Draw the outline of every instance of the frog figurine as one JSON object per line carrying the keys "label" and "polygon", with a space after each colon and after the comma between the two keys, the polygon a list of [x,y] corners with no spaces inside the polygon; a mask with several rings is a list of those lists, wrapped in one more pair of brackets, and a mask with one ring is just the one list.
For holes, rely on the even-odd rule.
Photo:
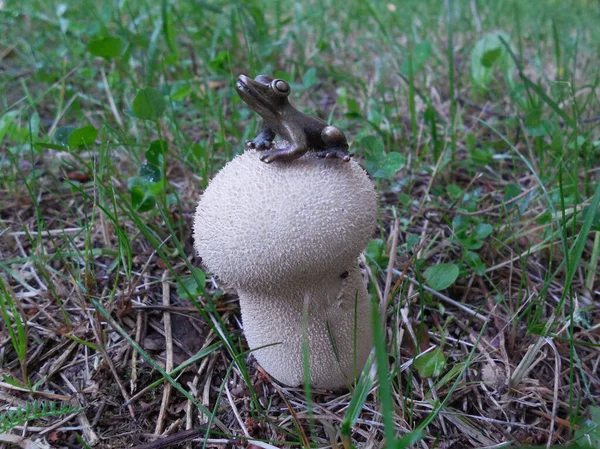
{"label": "frog figurine", "polygon": [[[246,141],[246,147],[261,151],[260,160],[267,163],[277,160],[289,161],[300,157],[310,150],[315,150],[318,157],[329,158],[338,158],[348,162],[352,156],[348,151],[349,146],[345,136],[342,131],[318,118],[304,114],[292,106],[288,99],[291,90],[289,84],[284,79],[274,79],[266,75],[260,75],[253,79],[244,75],[239,75],[236,85],[236,89],[239,95],[248,106],[262,117],[263,121],[261,131],[254,139]],[[276,135],[287,141],[286,145],[279,144],[274,146],[273,141]]]}

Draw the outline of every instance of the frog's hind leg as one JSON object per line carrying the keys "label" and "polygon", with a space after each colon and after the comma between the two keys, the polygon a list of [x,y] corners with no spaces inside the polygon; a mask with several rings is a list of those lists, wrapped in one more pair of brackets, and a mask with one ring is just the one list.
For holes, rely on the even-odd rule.
{"label": "frog's hind leg", "polygon": [[352,153],[349,153],[347,147],[346,149],[333,147],[328,149],[317,152],[317,156],[321,158],[336,158],[341,159],[346,162],[350,161],[350,160],[353,155]]}
{"label": "frog's hind leg", "polygon": [[348,162],[353,155],[347,151],[349,147],[345,135],[336,126],[326,126],[321,133],[322,140],[325,144],[325,150],[317,151],[317,156],[323,158],[338,158]]}

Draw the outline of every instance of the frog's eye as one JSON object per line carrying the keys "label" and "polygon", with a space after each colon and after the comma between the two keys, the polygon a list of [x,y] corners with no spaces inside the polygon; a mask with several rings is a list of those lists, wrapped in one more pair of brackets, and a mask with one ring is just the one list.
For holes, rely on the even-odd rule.
{"label": "frog's eye", "polygon": [[289,95],[290,91],[290,87],[288,83],[285,81],[281,79],[276,79],[272,81],[271,85],[274,90],[277,94],[281,96],[285,96]]}

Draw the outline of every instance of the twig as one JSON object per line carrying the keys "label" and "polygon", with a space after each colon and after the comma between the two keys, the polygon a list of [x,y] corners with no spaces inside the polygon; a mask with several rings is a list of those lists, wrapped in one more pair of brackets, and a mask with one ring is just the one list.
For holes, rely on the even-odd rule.
{"label": "twig", "polygon": [[48,135],[53,135],[55,131],[58,126],[58,124],[64,115],[68,110],[71,106],[75,100],[79,98],[79,94],[75,94],[70,98],[66,104],[61,110],[57,112],[57,117],[56,115],[55,120],[51,126],[48,132]]}
{"label": "twig", "polygon": [[[44,441],[37,442],[29,438],[22,436],[15,435],[6,433],[0,433],[0,443],[7,443],[11,446],[26,448],[45,449],[51,447],[48,443]],[[4,444],[1,445],[4,447]]]}
{"label": "twig", "polygon": [[61,370],[66,361],[71,357],[71,354],[76,347],[77,347],[78,343],[73,341],[67,345],[68,347],[62,351],[60,353],[56,360],[51,363],[49,368],[46,374],[46,377],[49,378]]}
{"label": "twig", "polygon": [[481,23],[478,11],[477,10],[477,6],[475,0],[471,0],[470,2],[470,6],[473,17],[473,18],[477,33],[481,33]]}
{"label": "twig", "polygon": [[[386,303],[384,308],[386,309],[391,301],[396,295],[398,289],[405,276],[412,264],[417,254],[418,253],[413,253],[408,261],[407,261],[403,270],[398,277],[397,281],[395,283],[386,299]],[[409,300],[418,295],[418,293],[414,293],[406,295],[406,299]],[[393,272],[393,267],[392,270]]]}
{"label": "twig", "polygon": [[[31,266],[33,262],[29,261],[22,266],[21,270],[23,270],[27,267],[32,269],[29,270],[32,275],[37,282],[39,286],[42,291],[47,291],[48,289],[46,285],[42,282],[37,274],[37,271]],[[15,242],[22,256],[26,259],[29,257],[25,251],[19,239],[15,237]],[[27,282],[28,290],[36,292],[39,294],[39,290],[31,286]],[[25,284],[25,280],[21,280],[21,284]]]}
{"label": "twig", "polygon": [[[580,426],[576,424],[574,425],[571,424],[570,421],[559,417],[553,417],[546,413],[540,410],[535,409],[531,409],[532,413],[545,418],[550,419],[554,418],[554,421],[563,426],[567,428],[572,430],[576,430],[580,429]],[[522,424],[516,424],[519,425],[524,425]]]}
{"label": "twig", "polygon": [[107,94],[110,109],[115,119],[121,128],[123,128],[123,123],[117,108],[110,90],[104,69],[101,69],[101,74],[104,87]]}
{"label": "twig", "polygon": [[233,412],[235,417],[239,424],[243,432],[246,437],[250,437],[250,435],[241,417],[229,390],[226,380],[224,383],[225,391]]}
{"label": "twig", "polygon": [[554,441],[553,434],[554,436],[554,426],[556,419],[558,404],[559,390],[561,367],[561,360],[560,355],[552,339],[547,337],[543,338],[547,344],[551,347],[554,353],[555,357],[554,382],[554,389],[552,411],[552,415],[550,421],[550,423],[547,446],[548,449]]}
{"label": "twig", "polygon": [[486,269],[485,272],[486,274],[508,265],[510,265],[514,262],[522,260],[524,258],[529,257],[533,254],[544,249],[549,248],[550,244],[542,242],[531,247],[527,249],[520,254],[508,260],[504,261]]}
{"label": "twig", "polygon": [[392,281],[393,273],[393,268],[395,264],[398,243],[399,225],[399,219],[395,217],[394,224],[392,233],[392,241],[389,253],[389,259],[387,268],[387,272],[384,291],[383,296],[383,301],[380,305],[380,311],[383,319],[385,315],[389,298]]}
{"label": "twig", "polygon": [[[54,430],[65,427],[63,425],[79,415],[82,412],[78,412],[69,415],[62,419],[47,427],[38,427],[37,429],[38,435],[42,436],[51,432]],[[90,427],[89,423],[86,425],[82,425],[74,427],[83,430]],[[34,431],[34,428],[30,427],[26,427],[28,431]],[[76,407],[81,408],[79,404],[75,404]],[[72,402],[79,402],[74,400]],[[87,442],[89,445],[89,440]],[[98,442],[96,439],[96,443]]]}
{"label": "twig", "polygon": [[290,412],[291,419],[295,422],[297,430],[299,431],[302,442],[304,447],[310,447],[310,443],[306,433],[300,423],[296,412],[277,384],[274,383],[271,378],[262,367],[258,366],[256,367],[261,373],[269,382],[277,392],[283,401]]}
{"label": "twig", "polygon": [[[163,317],[165,334],[166,356],[165,371],[170,373],[173,369],[173,344],[171,320],[170,312],[164,310]],[[166,417],[172,389],[172,385],[168,382],[164,384],[163,393],[160,410],[156,421],[155,434],[161,434],[164,428],[164,424]],[[162,302],[164,306],[170,306],[170,287],[167,279],[168,271],[164,270],[162,278]]]}
{"label": "twig", "polygon": [[[138,353],[135,351],[131,351],[131,371],[130,388],[131,394],[134,394],[137,388],[137,382],[138,378],[137,369],[137,363]],[[136,315],[136,329],[135,340],[137,344],[140,344],[142,337],[143,316],[141,312],[137,310]],[[133,398],[130,399],[133,401]]]}
{"label": "twig", "polygon": [[[131,310],[145,310],[150,311],[155,310],[162,311],[164,310],[181,314],[185,314],[190,319],[189,313],[197,313],[198,317],[197,321],[201,320],[199,317],[198,308],[194,307],[168,306],[161,305],[157,304],[141,304],[139,305],[133,305]],[[220,313],[230,311],[234,311],[240,308],[236,306],[233,305],[225,307],[215,307],[215,310]]]}
{"label": "twig", "polygon": [[69,396],[47,392],[42,391],[38,391],[26,388],[16,386],[9,383],[0,381],[0,388],[7,390],[13,390],[17,391],[26,392],[34,396],[40,396],[45,397],[49,399],[62,401],[67,402],[71,400],[73,396]]}
{"label": "twig", "polygon": [[377,277],[375,276],[374,275],[369,265],[366,260],[365,256],[361,253],[360,257],[359,255],[361,261],[364,265],[367,272],[369,278],[376,291],[379,300],[379,304],[383,304],[383,294],[381,291],[378,281]]}
{"label": "twig", "polygon": [[[112,360],[108,354],[104,345],[101,337],[99,333],[97,323],[92,314],[87,310],[89,322],[91,323],[91,327],[103,357],[107,364],[118,386],[125,401],[127,404],[130,400],[129,396],[124,386],[120,380],[119,376]],[[132,406],[129,404],[127,405],[131,418],[135,419],[135,413]]]}
{"label": "twig", "polygon": [[[424,284],[420,283],[416,280],[410,277],[406,276],[404,277],[413,284],[421,287],[433,295],[454,306],[462,310],[470,315],[475,318],[483,322],[487,322],[489,318],[470,309],[464,305],[431,288]],[[399,270],[394,270],[395,273],[400,274]]]}
{"label": "twig", "polygon": [[[516,388],[525,376],[540,360],[533,361],[533,359],[541,347],[546,341],[544,337],[540,336],[537,340],[535,344],[529,346],[528,350],[513,373],[509,381],[509,388]],[[551,315],[544,329],[544,334],[548,332],[555,319],[555,315]]]}
{"label": "twig", "polygon": [[[208,409],[210,404],[210,389],[212,382],[212,375],[217,358],[216,355],[212,354],[209,359],[206,375],[206,380],[203,387],[202,400],[202,405]],[[199,412],[199,417],[201,417],[208,422],[209,417],[201,412]]]}
{"label": "twig", "polygon": [[[198,396],[198,384],[200,380],[200,376],[208,364],[210,359],[210,356],[203,359],[197,371],[191,384],[188,384],[192,394],[197,400]],[[185,410],[186,420],[186,429],[188,430],[192,429],[193,425],[193,416],[192,412],[193,408],[193,402],[188,399]],[[214,335],[211,331],[204,344],[203,348],[208,346],[212,340],[210,337]],[[201,415],[200,424],[208,424],[208,419],[203,415]],[[205,403],[203,405],[207,407],[209,405]],[[190,446],[188,442],[189,449],[191,449],[191,444]]]}
{"label": "twig", "polygon": [[148,443],[135,446],[130,449],[160,449],[182,443],[198,437],[202,435],[207,433],[206,429],[202,428],[196,429],[191,429],[175,433],[175,434],[162,438],[156,440]]}
{"label": "twig", "polygon": [[[82,431],[87,444],[91,446],[97,445],[101,440],[91,427],[86,415],[83,411],[76,413],[77,420],[82,429]],[[63,381],[74,394],[74,395],[70,402],[71,405],[85,410],[83,399],[80,399],[80,395],[83,397],[72,384],[64,373],[59,373]],[[62,421],[61,424],[68,421]]]}

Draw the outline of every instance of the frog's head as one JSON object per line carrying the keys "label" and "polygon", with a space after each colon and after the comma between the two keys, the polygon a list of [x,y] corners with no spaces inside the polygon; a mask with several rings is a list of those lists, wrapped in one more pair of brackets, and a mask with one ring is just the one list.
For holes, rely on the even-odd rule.
{"label": "frog's head", "polygon": [[262,116],[265,114],[276,114],[282,110],[288,103],[287,98],[291,91],[289,84],[285,80],[279,79],[274,79],[267,75],[258,75],[254,80],[244,75],[239,75],[236,85],[236,89],[241,98],[255,111]]}

